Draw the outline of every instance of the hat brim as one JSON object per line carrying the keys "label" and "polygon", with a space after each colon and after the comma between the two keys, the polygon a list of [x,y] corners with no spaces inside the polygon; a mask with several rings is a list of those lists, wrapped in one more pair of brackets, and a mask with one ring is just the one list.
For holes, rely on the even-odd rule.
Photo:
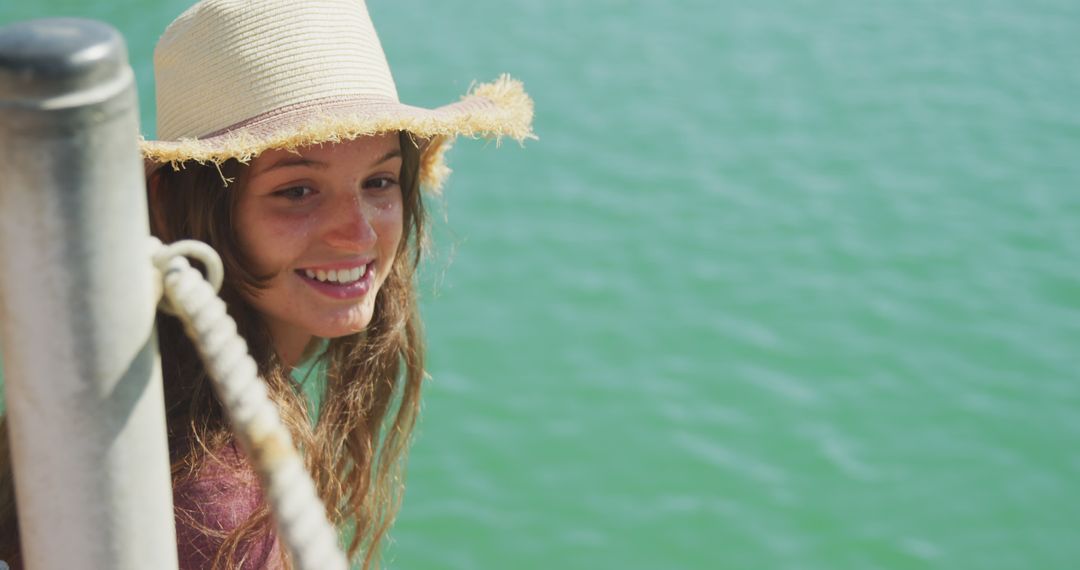
{"label": "hat brim", "polygon": [[535,137],[532,132],[533,104],[520,82],[505,75],[494,82],[478,85],[458,102],[433,109],[420,108],[386,100],[357,97],[324,99],[301,103],[267,113],[202,137],[176,140],[142,140],[139,144],[149,172],[161,165],[171,163],[176,167],[187,161],[219,164],[232,158],[246,163],[267,149],[290,150],[309,145],[353,139],[358,137],[394,131],[407,131],[422,141],[424,148],[421,161],[421,183],[431,189],[439,189],[449,172],[442,158],[449,141],[456,136],[501,138],[510,137],[520,142]]}

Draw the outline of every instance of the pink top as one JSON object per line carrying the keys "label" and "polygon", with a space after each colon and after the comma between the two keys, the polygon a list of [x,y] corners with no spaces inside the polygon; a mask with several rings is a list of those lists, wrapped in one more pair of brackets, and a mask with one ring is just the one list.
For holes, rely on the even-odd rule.
{"label": "pink top", "polygon": [[[179,482],[174,488],[174,505],[180,570],[198,570],[209,569],[223,539],[209,536],[191,522],[192,518],[200,524],[216,531],[231,531],[240,525],[264,503],[263,492],[256,475],[235,445],[229,445],[215,458],[209,459],[197,478],[193,480]],[[265,535],[241,544],[234,559],[241,562],[239,569],[282,569],[280,544],[275,533],[269,531]]]}

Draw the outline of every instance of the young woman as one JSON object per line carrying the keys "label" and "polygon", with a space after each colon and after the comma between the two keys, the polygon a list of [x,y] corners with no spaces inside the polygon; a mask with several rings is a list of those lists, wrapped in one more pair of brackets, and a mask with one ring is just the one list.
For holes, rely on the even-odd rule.
{"label": "young woman", "polygon": [[[345,537],[349,558],[367,568],[377,563],[379,544],[392,522],[402,494],[401,467],[418,409],[425,357],[413,279],[424,241],[425,222],[421,186],[436,191],[447,172],[441,157],[455,135],[531,138],[532,103],[519,83],[506,77],[477,87],[459,102],[429,110],[401,104],[382,49],[362,0],[202,0],[179,17],[167,28],[155,51],[158,141],[144,141],[152,232],[162,240],[197,239],[209,243],[223,257],[226,278],[221,293],[304,457],[331,519]],[[278,541],[253,469],[238,448],[200,360],[176,319],[158,317],[181,568],[287,568],[290,564]],[[0,490],[0,530],[14,529],[14,510],[9,488]],[[17,541],[0,536],[0,559],[17,560]],[[298,368],[315,371],[301,377]]]}
{"label": "young woman", "polygon": [[[415,417],[423,371],[423,349],[412,281],[425,218],[417,182],[419,160],[417,147],[409,135],[395,132],[294,149],[264,151],[247,166],[229,160],[220,167],[191,165],[181,170],[157,169],[149,179],[154,233],[164,241],[195,238],[211,244],[224,258],[227,280],[221,292],[305,457],[336,522],[352,526],[351,550],[369,561],[392,518],[401,489],[398,469]],[[176,318],[159,317],[169,432],[174,469],[174,497],[181,568],[277,566],[283,554],[269,527],[270,517],[253,472],[241,456],[197,356]],[[293,378],[291,371],[304,360],[320,362],[326,371],[314,378]]]}

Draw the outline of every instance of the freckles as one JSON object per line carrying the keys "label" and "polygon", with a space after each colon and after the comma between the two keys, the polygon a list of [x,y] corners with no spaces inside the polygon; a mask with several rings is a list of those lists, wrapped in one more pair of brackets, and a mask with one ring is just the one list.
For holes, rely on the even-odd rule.
{"label": "freckles", "polygon": [[293,213],[268,213],[261,218],[264,222],[264,226],[271,234],[306,234],[310,233],[313,227],[318,224],[319,216],[313,213],[307,212],[295,212]]}
{"label": "freckles", "polygon": [[381,239],[396,243],[400,238],[403,227],[403,217],[400,211],[395,207],[394,209],[385,211],[380,211],[380,215],[373,221],[373,225]]}
{"label": "freckles", "polygon": [[294,244],[298,238],[303,238],[313,234],[319,223],[317,216],[306,214],[278,215],[266,215],[260,230],[266,242],[277,248]]}
{"label": "freckles", "polygon": [[382,201],[376,203],[376,208],[381,211],[393,211],[398,210],[401,203],[400,197],[396,197],[390,200]]}

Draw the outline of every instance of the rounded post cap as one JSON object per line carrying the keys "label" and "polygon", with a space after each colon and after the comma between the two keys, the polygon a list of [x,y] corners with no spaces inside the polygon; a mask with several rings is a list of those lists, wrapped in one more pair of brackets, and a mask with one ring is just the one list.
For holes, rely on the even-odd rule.
{"label": "rounded post cap", "polygon": [[115,80],[127,68],[126,48],[122,36],[109,25],[92,20],[72,18],[51,18],[26,21],[0,27],[0,101],[47,99],[90,89]]}

